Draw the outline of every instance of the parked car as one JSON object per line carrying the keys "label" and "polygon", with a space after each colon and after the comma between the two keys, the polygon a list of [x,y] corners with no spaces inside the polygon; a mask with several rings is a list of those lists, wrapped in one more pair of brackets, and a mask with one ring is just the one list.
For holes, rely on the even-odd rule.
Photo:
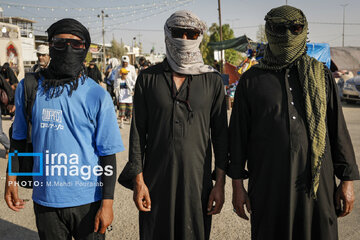
{"label": "parked car", "polygon": [[342,93],[342,100],[346,101],[348,103],[355,103],[358,101],[360,101],[360,76],[356,76],[356,77],[350,79],[345,82],[344,85]]}

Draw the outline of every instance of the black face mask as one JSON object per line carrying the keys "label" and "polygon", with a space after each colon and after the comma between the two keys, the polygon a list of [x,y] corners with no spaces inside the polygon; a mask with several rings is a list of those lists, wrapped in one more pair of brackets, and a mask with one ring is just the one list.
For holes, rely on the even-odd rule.
{"label": "black face mask", "polygon": [[59,79],[73,78],[77,78],[81,72],[83,68],[83,62],[86,56],[87,51],[84,49],[74,49],[69,45],[63,50],[58,50],[53,47],[49,48],[51,60],[49,65],[49,69],[54,77],[54,78]]}

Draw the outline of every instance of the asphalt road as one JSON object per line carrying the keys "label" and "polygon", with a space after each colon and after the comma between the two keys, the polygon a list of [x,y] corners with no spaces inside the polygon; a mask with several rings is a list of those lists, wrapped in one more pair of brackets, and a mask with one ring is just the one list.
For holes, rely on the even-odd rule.
{"label": "asphalt road", "polygon": [[[21,198],[30,200],[24,210],[18,213],[14,212],[7,207],[2,197],[4,193],[6,162],[4,158],[5,153],[1,145],[0,150],[0,194],[1,198],[0,203],[0,240],[36,240],[38,239],[32,205],[31,196],[31,190],[27,190],[20,188],[19,194]],[[113,223],[113,230],[107,233],[107,239],[111,240],[126,239],[138,239],[138,213],[132,201],[132,192],[117,184],[115,192],[115,198],[114,207],[115,217]],[[225,204],[221,213],[213,217],[211,239],[243,240],[250,239],[250,223],[241,219],[234,214],[232,210],[231,199],[231,182],[227,178]],[[360,239],[360,181],[355,182],[356,199],[355,206],[352,213],[348,216],[339,220],[339,235],[341,240],[353,240]],[[358,164],[360,167],[360,104],[356,105],[350,105],[344,104],[344,112],[349,131],[354,145]],[[122,169],[127,160],[127,151],[117,154],[118,169]],[[129,130],[129,125],[125,123],[125,128],[120,130],[127,149],[128,144]],[[4,132],[8,132],[11,122],[12,121],[4,119],[3,124]]]}

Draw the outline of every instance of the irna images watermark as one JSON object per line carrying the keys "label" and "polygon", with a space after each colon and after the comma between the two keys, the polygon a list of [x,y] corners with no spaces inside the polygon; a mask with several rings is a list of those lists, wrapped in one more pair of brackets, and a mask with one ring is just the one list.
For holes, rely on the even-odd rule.
{"label": "irna images watermark", "polygon": [[[111,176],[114,174],[113,170],[113,166],[109,165],[103,167],[100,165],[83,165],[79,160],[79,155],[74,153],[70,154],[62,153],[49,153],[49,150],[45,150],[45,154],[41,153],[20,153],[16,151],[9,153],[9,170],[8,172],[9,176],[72,176],[80,176],[81,179],[85,181],[90,179],[93,176],[99,176],[103,175],[107,176]],[[14,158],[18,157],[31,157],[36,158],[39,163],[39,167],[38,171],[26,172],[12,172],[12,165]],[[79,182],[72,182],[72,184],[83,185],[87,183]],[[62,183],[65,185],[67,183]]]}

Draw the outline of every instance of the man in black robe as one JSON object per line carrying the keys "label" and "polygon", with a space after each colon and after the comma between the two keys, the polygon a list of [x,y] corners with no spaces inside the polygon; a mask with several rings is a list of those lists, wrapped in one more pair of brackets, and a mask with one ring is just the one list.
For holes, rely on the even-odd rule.
{"label": "man in black robe", "polygon": [[[211,224],[211,215],[220,213],[224,200],[224,177],[227,158],[227,115],[223,84],[220,74],[210,66],[204,65],[199,48],[206,25],[194,15],[187,11],[178,11],[169,18],[164,27],[167,52],[167,58],[161,63],[141,71],[136,83],[134,99],[134,111],[130,133],[129,161],[125,167],[119,179],[119,183],[134,189],[134,201],[140,212],[139,220],[140,224],[140,239],[169,240],[177,239],[196,240],[209,239]],[[212,164],[212,146],[215,155],[216,183],[213,187],[211,170]]]}
{"label": "man in black robe", "polygon": [[[306,54],[306,45],[308,26],[306,19],[301,10],[288,6],[283,6],[271,10],[266,16],[265,31],[269,42],[265,51],[264,58],[241,77],[236,92],[229,130],[230,138],[230,162],[227,174],[233,179],[233,202],[234,210],[241,218],[248,219],[244,209],[244,204],[251,215],[251,239],[327,240],[338,239],[337,217],[349,214],[353,206],[354,199],[353,180],[359,179],[359,174],[350,137],[346,125],[334,80],[330,72],[324,65]],[[248,194],[243,185],[243,181],[249,177]],[[335,176],[341,180],[338,187],[335,182]]]}

